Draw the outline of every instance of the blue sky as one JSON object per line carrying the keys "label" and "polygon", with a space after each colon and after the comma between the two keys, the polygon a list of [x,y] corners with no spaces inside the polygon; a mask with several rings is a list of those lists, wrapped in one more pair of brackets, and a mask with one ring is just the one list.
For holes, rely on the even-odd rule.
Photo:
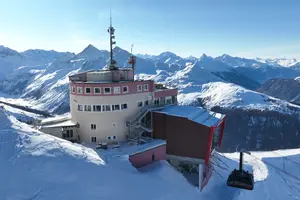
{"label": "blue sky", "polygon": [[293,57],[300,58],[300,29],[299,25],[300,17],[300,1],[296,0],[181,0],[60,0],[8,0],[0,0],[0,44],[20,51],[32,48],[53,49],[59,51],[79,52],[90,43],[100,49],[108,49],[108,37],[107,28],[109,24],[109,10],[112,9],[113,19],[113,24],[116,30],[116,37],[117,45],[129,51],[131,44],[134,44],[134,53],[139,52],[143,53],[156,54],[166,51],[171,51],[181,56],[193,55],[198,57],[205,53],[212,56],[217,56],[226,53],[231,55],[247,57]]}

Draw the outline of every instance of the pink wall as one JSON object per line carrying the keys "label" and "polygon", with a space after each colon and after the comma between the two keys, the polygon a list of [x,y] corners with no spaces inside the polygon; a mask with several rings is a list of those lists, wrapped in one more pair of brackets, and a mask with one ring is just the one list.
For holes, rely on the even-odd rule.
{"label": "pink wall", "polygon": [[177,96],[178,91],[176,90],[178,89],[164,89],[166,90],[155,91],[154,94],[154,98],[164,97],[169,96]]}
{"label": "pink wall", "polygon": [[[145,166],[152,163],[156,161],[163,160],[165,160],[166,150],[166,145],[161,145],[163,146],[156,147],[152,149],[136,154],[129,157],[129,160],[133,166],[137,168]],[[155,161],[152,161],[152,157],[153,153],[155,156]]]}
{"label": "pink wall", "polygon": [[[70,82],[70,87],[71,91],[70,91],[73,95],[84,96],[116,96],[126,94],[131,94],[147,92],[153,92],[154,90],[154,82],[150,80],[146,80],[148,81],[136,81],[126,82],[106,83],[76,83]],[[81,94],[77,94],[77,88],[75,93],[72,92],[72,86],[79,87],[83,87],[83,93]],[[120,87],[121,91],[121,93],[119,94],[113,94],[113,87]],[[104,87],[111,87],[111,94],[104,94]],[[100,87],[101,89],[101,94],[94,94],[94,87]],[[129,91],[126,93],[122,93],[122,86],[128,86]],[[87,87],[91,88],[91,93],[89,94],[85,94],[85,87]],[[137,85],[142,85],[142,88],[143,90],[139,92],[137,90]],[[144,90],[144,84],[148,84],[148,91]]]}

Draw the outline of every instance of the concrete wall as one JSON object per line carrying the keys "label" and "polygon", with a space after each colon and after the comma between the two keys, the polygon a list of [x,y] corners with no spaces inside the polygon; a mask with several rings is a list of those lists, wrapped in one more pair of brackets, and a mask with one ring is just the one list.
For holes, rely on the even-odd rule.
{"label": "concrete wall", "polygon": [[61,138],[62,138],[62,127],[58,127],[48,128],[45,127],[44,129],[43,126],[40,130],[41,132],[51,135]]}
{"label": "concrete wall", "polygon": [[43,127],[39,130],[42,132],[47,134],[52,135],[59,138],[62,138],[63,133],[66,133],[67,130],[73,130],[73,137],[64,138],[67,140],[78,140],[78,132],[76,127],[63,127],[65,128],[59,127]]}
{"label": "concrete wall", "polygon": [[[129,157],[129,160],[134,167],[139,168],[160,160],[165,160],[166,150],[166,145],[161,145],[163,146],[156,147],[152,149],[136,154]],[[154,160],[152,160],[153,154],[154,156]]]}
{"label": "concrete wall", "polygon": [[[134,120],[137,114],[142,108],[137,106],[137,102],[149,100],[149,96],[153,96],[153,92],[148,92],[146,93],[140,93],[127,95],[111,96],[77,96],[70,94],[70,105],[72,120],[80,125],[79,130],[81,141],[87,142],[91,142],[91,137],[97,137],[97,142],[109,142],[108,137],[111,136],[111,137],[115,136],[117,137],[115,141],[124,141],[129,131],[128,127],[126,125],[126,121],[130,120]],[[122,104],[126,102],[128,108],[124,110],[105,112],[97,112],[77,111],[77,105],[105,105]],[[96,130],[91,130],[91,124],[96,124]]]}

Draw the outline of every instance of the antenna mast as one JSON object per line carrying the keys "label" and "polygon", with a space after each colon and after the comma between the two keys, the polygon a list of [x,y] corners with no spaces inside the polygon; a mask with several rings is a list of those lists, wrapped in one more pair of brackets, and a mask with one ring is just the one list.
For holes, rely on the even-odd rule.
{"label": "antenna mast", "polygon": [[112,26],[112,22],[111,11],[110,9],[110,28],[109,26],[108,31],[110,35],[110,62],[109,69],[111,70],[115,70],[117,69],[115,65],[116,63],[116,62],[113,58],[113,45],[117,44],[116,43],[116,42],[112,40],[115,39],[115,34],[114,36],[115,30]]}
{"label": "antenna mast", "polygon": [[133,73],[134,73],[136,61],[136,58],[133,54],[133,43],[131,46],[131,55],[129,60],[129,64],[133,65],[132,66]]}

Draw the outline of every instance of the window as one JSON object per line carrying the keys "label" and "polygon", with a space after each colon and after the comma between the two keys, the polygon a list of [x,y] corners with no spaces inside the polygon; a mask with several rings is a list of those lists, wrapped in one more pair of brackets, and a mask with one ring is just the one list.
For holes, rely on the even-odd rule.
{"label": "window", "polygon": [[138,92],[142,91],[142,85],[137,85],[137,90]]}
{"label": "window", "polygon": [[92,130],[96,130],[96,124],[91,124],[91,128]]}
{"label": "window", "polygon": [[142,102],[138,102],[137,105],[137,107],[142,107],[143,105],[143,103]]}
{"label": "window", "polygon": [[108,140],[111,140],[111,136],[108,136]]}
{"label": "window", "polygon": [[85,88],[85,94],[90,94],[91,92],[91,88]]}
{"label": "window", "polygon": [[120,94],[120,87],[114,87],[114,94]]}
{"label": "window", "polygon": [[83,111],[83,105],[79,105],[78,103],[77,108],[78,111]]}
{"label": "window", "polygon": [[65,135],[67,138],[70,137],[69,134],[69,130],[67,130],[66,133],[66,135]]}
{"label": "window", "polygon": [[76,87],[74,86],[72,86],[72,93],[76,93]]}
{"label": "window", "polygon": [[69,130],[70,132],[70,137],[73,138],[73,130]]}
{"label": "window", "polygon": [[116,140],[116,136],[113,136],[113,139]]}
{"label": "window", "polygon": [[96,143],[96,137],[91,137],[91,142]]}
{"label": "window", "polygon": [[116,127],[116,122],[112,122],[112,127]]}
{"label": "window", "polygon": [[144,84],[144,91],[148,91],[148,84]]}
{"label": "window", "polygon": [[85,111],[89,111],[90,113],[91,109],[91,105],[85,105],[84,109]]}
{"label": "window", "polygon": [[114,105],[112,105],[112,109],[113,111],[118,110],[120,110],[120,105],[118,104]]}
{"label": "window", "polygon": [[102,111],[111,111],[111,105],[102,105]]}
{"label": "window", "polygon": [[149,101],[147,99],[144,103],[145,106],[148,106],[149,105]]}
{"label": "window", "polygon": [[83,91],[82,87],[77,87],[77,92],[78,94],[82,94],[83,92]]}
{"label": "window", "polygon": [[94,88],[94,93],[97,94],[101,94],[101,88],[97,87]]}
{"label": "window", "polygon": [[177,103],[177,100],[176,96],[172,96],[172,103],[175,104]]}
{"label": "window", "polygon": [[121,109],[124,110],[128,108],[127,105],[127,103],[123,104],[121,104]]}
{"label": "window", "polygon": [[93,105],[93,111],[96,112],[101,112],[101,105]]}
{"label": "window", "polygon": [[170,97],[166,97],[166,102],[167,104],[171,104],[172,102],[172,98]]}
{"label": "window", "polygon": [[123,93],[128,93],[128,90],[129,92],[128,86],[123,86],[122,89]]}
{"label": "window", "polygon": [[109,87],[105,87],[104,90],[104,94],[111,94],[111,88]]}

